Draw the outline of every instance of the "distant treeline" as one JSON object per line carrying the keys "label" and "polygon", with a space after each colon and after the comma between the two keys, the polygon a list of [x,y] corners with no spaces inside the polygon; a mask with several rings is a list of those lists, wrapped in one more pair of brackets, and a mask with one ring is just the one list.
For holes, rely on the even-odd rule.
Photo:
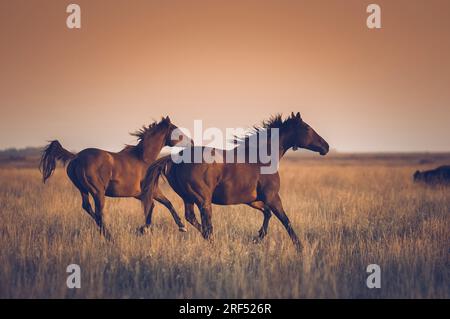
{"label": "distant treeline", "polygon": [[20,149],[13,148],[9,148],[4,150],[0,150],[0,166],[25,167],[37,167],[39,162],[40,157],[41,155],[42,147],[29,147]]}
{"label": "distant treeline", "polygon": [[[421,165],[426,165],[443,164],[450,165],[450,153],[433,153],[429,152],[417,153],[343,153],[333,150],[325,157],[321,157],[316,154],[305,150],[294,152],[289,152],[285,158],[292,161],[304,161],[321,164],[328,162],[326,161],[341,162],[344,164],[350,164],[354,162],[360,164],[366,163],[369,164],[374,162],[385,162],[392,165],[405,163]],[[0,166],[34,167],[38,166],[43,147],[28,147],[20,149],[11,148],[0,150]],[[162,155],[169,154],[168,151],[163,149]]]}
{"label": "distant treeline", "polygon": [[0,159],[23,159],[28,158],[39,157],[43,148],[41,147],[29,147],[20,149],[13,148],[9,148],[4,150],[0,150]]}

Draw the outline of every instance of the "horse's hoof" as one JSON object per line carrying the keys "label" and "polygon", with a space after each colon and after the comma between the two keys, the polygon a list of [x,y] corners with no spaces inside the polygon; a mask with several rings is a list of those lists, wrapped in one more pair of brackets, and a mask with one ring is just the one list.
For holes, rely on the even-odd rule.
{"label": "horse's hoof", "polygon": [[100,235],[108,242],[114,243],[114,241],[113,237],[112,237],[110,232],[106,229],[105,228],[101,228],[100,231]]}
{"label": "horse's hoof", "polygon": [[182,232],[187,232],[187,230],[185,226],[181,227],[179,227],[179,231]]}
{"label": "horse's hoof", "polygon": [[142,226],[143,227],[139,227],[137,231],[137,234],[141,236],[144,235],[151,233],[151,229],[150,227]]}
{"label": "horse's hoof", "polygon": [[108,233],[104,234],[103,235],[103,236],[107,242],[110,242],[108,243],[114,244],[115,242],[114,238]]}
{"label": "horse's hoof", "polygon": [[265,238],[265,234],[261,234],[261,233],[259,234],[253,238],[253,243],[256,244],[260,244],[263,240]]}
{"label": "horse's hoof", "polygon": [[302,254],[303,250],[303,245],[299,242],[297,243],[294,244],[294,245],[298,254]]}

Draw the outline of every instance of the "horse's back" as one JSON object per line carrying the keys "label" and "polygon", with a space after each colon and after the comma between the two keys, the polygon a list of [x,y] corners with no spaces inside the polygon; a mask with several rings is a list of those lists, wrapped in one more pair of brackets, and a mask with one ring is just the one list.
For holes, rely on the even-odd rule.
{"label": "horse's back", "polygon": [[84,158],[94,157],[107,156],[111,154],[112,153],[101,149],[95,148],[86,148],[78,153],[77,156],[77,157]]}
{"label": "horse's back", "polygon": [[77,154],[73,161],[77,161],[77,166],[82,167],[85,171],[94,173],[95,174],[106,169],[110,169],[114,164],[114,159],[113,155],[109,152],[100,149],[92,148],[88,148],[83,150]]}
{"label": "horse's back", "polygon": [[450,184],[450,166],[448,165],[444,165],[446,166],[441,166],[434,169],[421,172],[416,172],[414,176],[414,180],[420,182],[424,182],[430,184]]}
{"label": "horse's back", "polygon": [[435,169],[443,174],[445,174],[449,175],[450,173],[450,165],[443,165],[445,166],[441,166],[437,168]]}
{"label": "horse's back", "polygon": [[438,179],[439,178],[442,182],[446,183],[450,183],[450,166],[448,165],[444,165],[446,166],[441,166],[435,169],[435,173]]}

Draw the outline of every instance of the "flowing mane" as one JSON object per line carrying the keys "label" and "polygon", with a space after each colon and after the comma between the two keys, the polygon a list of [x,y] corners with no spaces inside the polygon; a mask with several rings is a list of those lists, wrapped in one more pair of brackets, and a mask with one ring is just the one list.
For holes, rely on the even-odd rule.
{"label": "flowing mane", "polygon": [[296,117],[292,115],[283,121],[282,114],[279,113],[272,116],[267,120],[265,120],[259,125],[255,125],[251,128],[249,132],[243,136],[239,137],[240,136],[234,136],[233,141],[236,145],[248,145],[249,140],[255,136],[258,138],[259,134],[267,132],[267,137],[270,138],[270,129],[275,128],[282,129],[288,122]]}
{"label": "flowing mane", "polygon": [[141,141],[154,131],[158,124],[162,122],[165,119],[163,119],[159,122],[155,121],[149,125],[147,126],[144,125],[142,128],[132,133],[129,134],[136,137],[139,143]]}
{"label": "flowing mane", "polygon": [[142,128],[134,132],[130,133],[131,136],[137,137],[138,144],[134,145],[125,145],[125,147],[119,152],[127,152],[136,154],[140,159],[143,155],[143,143],[145,139],[149,137],[160,128],[160,124],[167,120],[163,118],[162,118],[160,122],[155,121],[147,126],[142,126]]}

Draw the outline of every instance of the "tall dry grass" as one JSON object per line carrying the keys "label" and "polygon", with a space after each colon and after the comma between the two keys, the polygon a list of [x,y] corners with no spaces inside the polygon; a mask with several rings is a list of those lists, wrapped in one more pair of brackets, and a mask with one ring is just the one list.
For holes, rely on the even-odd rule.
{"label": "tall dry grass", "polygon": [[[63,170],[59,169],[47,185],[42,185],[39,171],[30,169],[0,169],[0,297],[5,298],[101,298],[106,297],[117,298],[326,298],[450,298],[449,269],[450,190],[443,188],[432,189],[412,184],[411,177],[414,167],[406,165],[348,165],[293,163],[285,161],[281,164],[282,198],[286,211],[304,246],[303,254],[298,255],[279,221],[273,216],[269,228],[269,234],[260,245],[252,242],[262,222],[262,213],[245,206],[214,206],[213,217],[215,240],[212,244],[204,241],[196,230],[188,225],[188,233],[179,233],[166,208],[156,205],[153,232],[141,237],[135,236],[135,230],[144,220],[140,204],[134,199],[108,199],[106,209],[110,216],[110,227],[116,240],[114,244],[106,242],[100,237],[92,221],[81,209],[79,194],[68,180]],[[367,289],[366,284],[366,266],[373,263],[381,265],[382,289]],[[81,289],[67,289],[66,284],[66,266],[73,263],[81,265]],[[180,199],[166,188],[167,193],[181,216],[183,211]]]}

